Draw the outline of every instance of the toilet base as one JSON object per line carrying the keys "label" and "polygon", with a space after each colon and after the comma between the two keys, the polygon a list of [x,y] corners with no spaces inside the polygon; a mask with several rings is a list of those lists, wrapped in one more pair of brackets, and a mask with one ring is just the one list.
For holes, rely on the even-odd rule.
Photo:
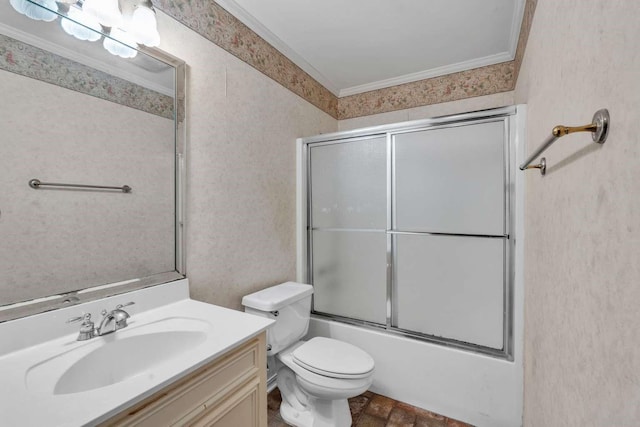
{"label": "toilet base", "polygon": [[313,418],[309,410],[304,410],[300,411],[295,409],[289,404],[283,400],[280,407],[280,414],[283,420],[288,424],[297,427],[313,427]]}
{"label": "toilet base", "polygon": [[352,419],[347,399],[343,399],[330,401],[309,398],[315,402],[309,402],[311,409],[296,410],[289,404],[283,400],[280,409],[281,416],[286,423],[298,427],[351,427]]}
{"label": "toilet base", "polygon": [[285,422],[296,427],[351,427],[352,419],[347,399],[341,399],[331,400],[314,397],[305,392],[297,383],[295,373],[286,367],[282,367],[278,372],[277,381],[282,398],[280,409],[281,416]]}

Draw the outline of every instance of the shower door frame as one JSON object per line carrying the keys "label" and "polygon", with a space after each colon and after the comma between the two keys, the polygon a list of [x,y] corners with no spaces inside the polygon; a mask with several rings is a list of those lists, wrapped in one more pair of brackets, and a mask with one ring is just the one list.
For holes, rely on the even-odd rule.
{"label": "shower door frame", "polygon": [[[298,139],[297,152],[299,169],[298,174],[298,222],[297,233],[298,247],[297,278],[306,283],[313,283],[313,238],[311,200],[311,148],[324,145],[345,143],[373,138],[386,137],[387,188],[386,249],[387,258],[386,281],[386,325],[313,310],[313,316],[419,340],[512,361],[514,360],[514,303],[513,298],[515,274],[515,224],[513,212],[515,212],[515,147],[516,134],[515,117],[517,110],[515,106],[499,108],[367,128],[321,135]],[[395,173],[393,162],[394,136],[402,133],[448,128],[503,120],[505,129],[504,139],[504,169],[505,186],[504,213],[503,308],[503,348],[499,349],[403,329],[392,326],[393,304],[392,298],[396,281],[395,273],[396,231],[393,226]]]}

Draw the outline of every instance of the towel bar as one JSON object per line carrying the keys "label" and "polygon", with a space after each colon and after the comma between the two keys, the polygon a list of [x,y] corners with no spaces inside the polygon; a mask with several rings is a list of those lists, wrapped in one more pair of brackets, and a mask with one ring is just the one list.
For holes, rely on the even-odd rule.
{"label": "towel bar", "polygon": [[535,168],[540,169],[541,175],[546,175],[546,158],[542,158],[539,164],[530,166],[530,163],[534,160],[558,139],[563,136],[573,133],[580,132],[592,132],[592,138],[594,142],[602,144],[606,141],[608,133],[610,117],[607,109],[601,109],[596,112],[593,117],[592,123],[587,125],[575,127],[570,127],[559,125],[553,128],[552,134],[535,150],[519,168],[522,170]]}

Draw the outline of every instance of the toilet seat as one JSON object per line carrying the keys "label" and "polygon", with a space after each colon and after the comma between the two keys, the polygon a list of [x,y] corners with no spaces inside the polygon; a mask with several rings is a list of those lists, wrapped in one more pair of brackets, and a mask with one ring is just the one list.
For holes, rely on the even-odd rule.
{"label": "toilet seat", "polygon": [[367,390],[371,385],[373,378],[373,370],[359,378],[353,377],[342,378],[314,372],[298,363],[294,360],[293,353],[300,347],[307,343],[303,341],[299,341],[276,355],[276,359],[285,367],[291,370],[295,373],[297,383],[307,392],[318,398],[330,400],[345,399],[355,396]]}
{"label": "toilet seat", "polygon": [[366,378],[370,376],[374,368],[374,360],[365,352],[357,347],[347,343],[333,339],[321,337],[315,337],[299,346],[292,353],[292,360],[299,366],[316,374],[332,378],[343,379],[355,379]]}

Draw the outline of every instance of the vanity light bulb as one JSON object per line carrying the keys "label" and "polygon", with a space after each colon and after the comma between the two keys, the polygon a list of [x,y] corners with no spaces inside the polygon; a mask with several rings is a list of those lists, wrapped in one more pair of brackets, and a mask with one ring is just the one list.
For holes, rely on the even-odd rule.
{"label": "vanity light bulb", "polygon": [[134,58],[137,54],[137,45],[134,39],[127,33],[119,28],[111,28],[110,37],[104,37],[103,47],[112,54],[124,58]]}
{"label": "vanity light bulb", "polygon": [[82,7],[82,10],[91,16],[95,17],[103,26],[112,28],[121,26],[123,22],[122,14],[120,10],[118,0],[85,0]]}
{"label": "vanity light bulb", "polygon": [[102,29],[100,24],[95,17],[91,16],[79,9],[71,6],[67,14],[68,18],[61,18],[61,26],[66,33],[73,36],[78,39],[82,40],[95,41],[99,40],[102,36],[101,31]]}
{"label": "vanity light bulb", "polygon": [[157,22],[155,13],[151,8],[144,6],[138,6],[133,13],[130,21],[128,24],[128,31],[137,42],[150,47],[154,47],[160,45],[160,37],[157,28]]}
{"label": "vanity light bulb", "polygon": [[54,0],[32,0],[32,2],[25,0],[10,0],[10,3],[16,11],[34,20],[40,20],[48,22],[54,21],[58,15],[53,12],[58,12],[58,6]]}

